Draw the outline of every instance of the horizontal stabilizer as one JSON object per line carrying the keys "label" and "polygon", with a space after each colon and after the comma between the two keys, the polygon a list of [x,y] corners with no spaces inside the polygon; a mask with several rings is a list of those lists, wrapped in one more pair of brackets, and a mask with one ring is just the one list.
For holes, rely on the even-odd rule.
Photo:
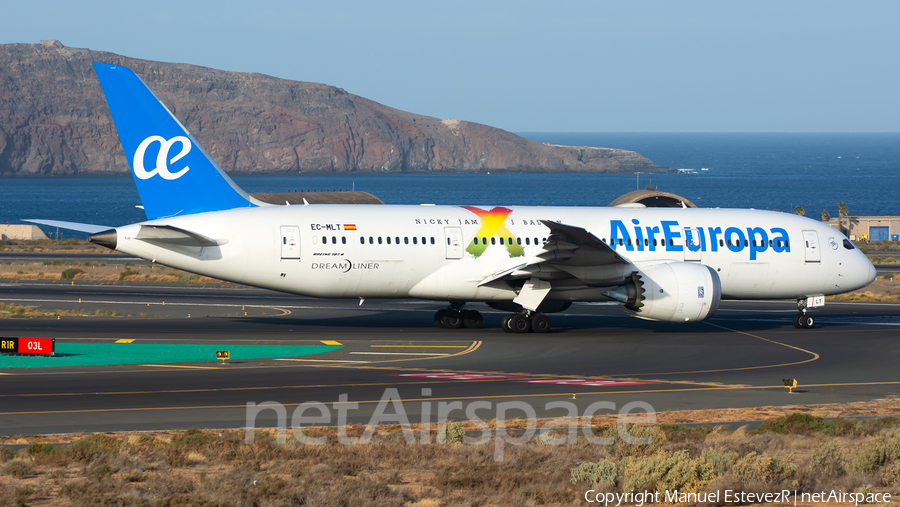
{"label": "horizontal stabilizer", "polygon": [[172,226],[166,226],[142,225],[140,231],[135,239],[161,244],[198,247],[205,247],[222,245],[227,243],[228,239],[213,239],[196,233]]}
{"label": "horizontal stabilizer", "polygon": [[93,234],[112,229],[113,227],[103,225],[87,224],[71,222],[50,220],[27,219],[23,219],[23,221],[53,227],[57,227],[65,229],[78,231]]}

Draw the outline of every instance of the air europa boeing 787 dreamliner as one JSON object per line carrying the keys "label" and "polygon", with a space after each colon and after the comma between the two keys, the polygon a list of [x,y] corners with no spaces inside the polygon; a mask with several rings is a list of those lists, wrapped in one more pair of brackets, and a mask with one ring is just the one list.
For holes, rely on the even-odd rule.
{"label": "air europa boeing 787 dreamliner", "polygon": [[814,322],[807,309],[824,304],[824,296],[859,289],[875,280],[875,268],[838,230],[807,218],[777,212],[725,209],[521,207],[517,206],[271,205],[254,199],[236,185],[134,72],[122,66],[94,63],[125,154],[126,152],[148,221],[117,227],[39,220],[35,222],[90,232],[90,241],[137,257],[199,274],[284,292],[326,298],[414,298],[449,302],[433,316],[437,326],[449,328],[480,327],[481,313],[463,308],[467,302],[479,302],[510,312],[502,321],[505,332],[547,332],[552,324],[546,314],[566,309],[573,302],[618,301],[633,317],[664,322],[698,322],[712,317],[721,299],[797,299],[794,326],[809,328]]}

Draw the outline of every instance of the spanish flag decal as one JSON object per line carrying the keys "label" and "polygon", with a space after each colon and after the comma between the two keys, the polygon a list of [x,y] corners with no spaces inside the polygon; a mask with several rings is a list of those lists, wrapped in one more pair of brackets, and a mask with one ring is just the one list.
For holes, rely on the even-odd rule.
{"label": "spanish flag decal", "polygon": [[344,224],[343,227],[344,230],[349,231],[353,231],[357,230],[357,226],[354,224]]}

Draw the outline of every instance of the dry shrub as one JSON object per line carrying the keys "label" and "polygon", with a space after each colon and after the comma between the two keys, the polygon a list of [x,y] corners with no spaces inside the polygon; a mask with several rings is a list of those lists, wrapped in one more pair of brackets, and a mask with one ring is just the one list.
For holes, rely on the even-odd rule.
{"label": "dry shrub", "polygon": [[736,452],[717,447],[710,447],[702,450],[701,457],[706,464],[719,475],[723,475],[730,472],[738,456]]}
{"label": "dry shrub", "polygon": [[881,467],[900,460],[900,431],[896,430],[891,430],[865,440],[857,450],[854,457],[849,464],[848,470],[854,473],[865,475],[874,475]]}
{"label": "dry shrub", "polygon": [[792,461],[792,455],[785,459],[781,458],[780,453],[770,456],[752,452],[737,460],[732,467],[731,471],[734,476],[746,484],[757,482],[764,484],[781,484],[793,478],[797,471],[797,467]]}
{"label": "dry shrub", "polygon": [[697,507],[718,507],[729,504],[724,501],[726,490],[735,491],[744,491],[744,486],[742,482],[729,473],[712,479],[703,492],[706,494],[705,498],[709,498],[712,493],[718,492],[718,502],[704,502],[698,503]]}
{"label": "dry shrub", "polygon": [[120,479],[110,477],[99,481],[88,479],[67,483],[59,490],[59,495],[68,499],[72,505],[89,507],[98,506],[119,506],[140,505],[144,503],[138,496],[136,491],[129,487]]}
{"label": "dry shrub", "polygon": [[20,460],[12,460],[1,469],[0,475],[4,475],[19,478],[29,477],[35,474],[34,468],[29,464]]}
{"label": "dry shrub", "polygon": [[850,433],[855,436],[868,436],[875,435],[884,431],[900,426],[900,417],[887,416],[889,417],[880,417],[857,422],[852,428]]}
{"label": "dry shrub", "polygon": [[11,449],[4,447],[0,447],[0,463],[10,460],[14,458],[15,454]]}
{"label": "dry shrub", "polygon": [[833,440],[824,441],[817,447],[813,451],[810,464],[810,468],[825,479],[832,479],[845,474],[845,459],[843,451],[839,444]]}
{"label": "dry shrub", "polygon": [[0,481],[0,505],[6,506],[9,505],[27,505],[28,497],[35,491],[31,487],[19,484],[16,480],[11,480],[6,482]]}
{"label": "dry shrub", "polygon": [[63,446],[55,449],[53,454],[59,453],[60,456],[68,460],[86,463],[98,458],[110,456],[114,455],[118,453],[119,440],[114,437],[102,434],[92,434],[82,438],[67,446]]}
{"label": "dry shrub", "polygon": [[882,467],[878,472],[876,476],[877,481],[883,486],[896,487],[900,487],[900,461],[896,461]]}
{"label": "dry shrub", "polygon": [[676,490],[680,492],[699,492],[705,489],[709,481],[715,478],[718,474],[701,458],[692,458],[685,450],[674,453],[660,453],[645,457],[629,457],[622,459],[621,464],[620,482],[622,491],[655,491],[660,492]]}
{"label": "dry shrub", "polygon": [[594,463],[582,463],[570,470],[570,482],[574,484],[581,482],[591,485],[593,484],[606,483],[614,486],[618,484],[619,477],[616,463],[606,460]]}
{"label": "dry shrub", "polygon": [[824,418],[798,412],[782,417],[765,421],[761,424],[757,431],[760,433],[772,432],[782,434],[798,434],[803,435],[811,433],[825,433],[835,435],[841,434],[842,428],[840,424],[836,421],[822,419]]}

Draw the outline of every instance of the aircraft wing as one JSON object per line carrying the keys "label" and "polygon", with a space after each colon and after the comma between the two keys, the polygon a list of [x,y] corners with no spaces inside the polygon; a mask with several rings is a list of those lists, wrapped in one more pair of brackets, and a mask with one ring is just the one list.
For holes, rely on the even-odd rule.
{"label": "aircraft wing", "polygon": [[534,278],[551,282],[554,287],[572,287],[579,283],[589,287],[617,286],[625,282],[623,275],[624,267],[633,265],[630,261],[620,255],[598,238],[583,228],[544,220],[540,221],[551,231],[547,241],[535,256],[486,277],[478,284],[480,286],[500,281],[509,281]]}

